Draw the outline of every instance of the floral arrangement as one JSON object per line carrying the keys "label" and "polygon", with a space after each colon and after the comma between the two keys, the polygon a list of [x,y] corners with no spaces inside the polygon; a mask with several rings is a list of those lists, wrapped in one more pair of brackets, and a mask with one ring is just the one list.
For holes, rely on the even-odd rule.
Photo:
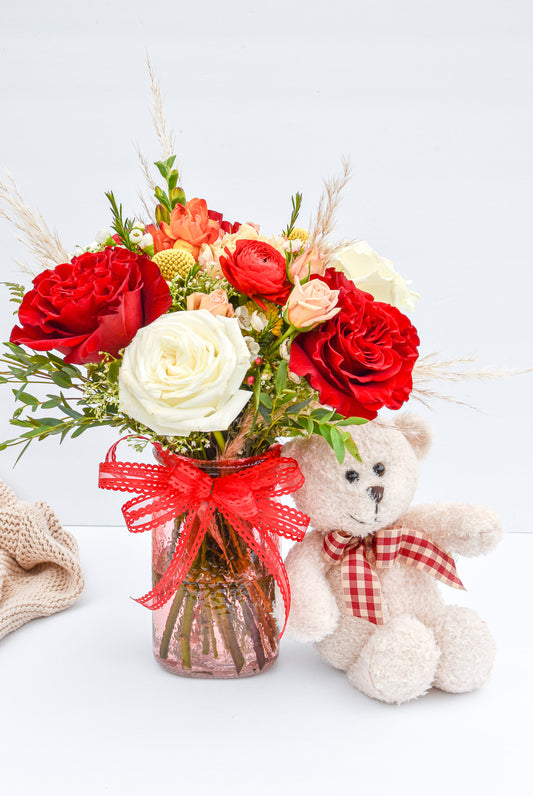
{"label": "floral arrangement", "polygon": [[[380,408],[399,409],[411,395],[419,342],[417,331],[403,310],[411,311],[418,297],[390,264],[363,242],[333,244],[330,239],[335,209],[350,172],[346,162],[339,178],[328,181],[308,230],[298,225],[303,196],[296,192],[285,229],[267,236],[256,222],[229,222],[202,198],[186,197],[158,108],[164,158],[156,162],[158,183],[149,178],[154,202],[144,202],[146,219],[127,218],[112,192],[108,192],[110,222],[91,243],[68,254],[40,216],[30,213],[14,183],[0,183],[0,213],[14,223],[43,267],[29,287],[8,283],[19,316],[0,360],[0,382],[12,384],[17,406],[10,421],[20,434],[0,444],[0,450],[21,445],[21,455],[33,441],[53,436],[74,438],[97,426],[113,426],[138,448],[153,444],[157,465],[117,464],[114,445],[99,473],[102,487],[138,492],[122,509],[130,530],[153,530],[153,590],[138,601],[154,610],[156,657],[167,669],[201,675],[212,672],[206,661],[228,661],[224,676],[247,674],[265,668],[276,654],[277,630],[272,614],[275,577],[288,610],[290,590],[276,544],[277,535],[300,540],[309,518],[270,499],[297,489],[303,482],[295,461],[280,457],[279,438],[316,434],[324,437],[341,463],[347,453],[359,455],[346,427],[375,418]],[[433,374],[431,361],[421,367],[419,383]]]}
{"label": "floral arrangement", "polygon": [[[376,417],[379,408],[399,409],[410,396],[419,340],[414,326],[395,304],[411,306],[416,298],[386,260],[381,260],[365,243],[334,247],[316,230],[310,233],[296,226],[303,197],[293,196],[291,220],[279,235],[266,237],[255,223],[228,223],[220,213],[209,210],[205,199],[186,199],[172,156],[156,163],[166,187],[156,186],[155,222],[146,224],[125,217],[113,194],[109,194],[113,228],[102,230],[91,245],[36,275],[30,290],[11,284],[12,299],[21,303],[3,361],[2,381],[18,383],[15,396],[19,404],[11,423],[23,429],[17,438],[1,443],[3,448],[54,435],[73,437],[102,424],[145,437],[179,454],[211,459],[229,454],[256,455],[266,451],[278,438],[316,433],[325,437],[341,462],[346,448],[357,454],[344,426]],[[58,388],[43,399],[31,392],[34,382]],[[379,300],[379,290],[388,290],[387,301]]]}

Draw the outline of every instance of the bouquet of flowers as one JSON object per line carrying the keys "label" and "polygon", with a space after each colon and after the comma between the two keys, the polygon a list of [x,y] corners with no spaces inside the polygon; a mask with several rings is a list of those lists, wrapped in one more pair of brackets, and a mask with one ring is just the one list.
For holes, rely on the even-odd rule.
{"label": "bouquet of flowers", "polygon": [[[267,451],[277,438],[312,433],[322,434],[342,462],[346,445],[355,454],[345,425],[376,417],[379,408],[399,409],[410,395],[419,339],[412,323],[392,302],[412,304],[416,298],[394,270],[364,243],[334,247],[318,234],[296,227],[302,196],[293,196],[291,220],[280,235],[268,237],[253,223],[228,223],[201,198],[185,199],[172,158],[155,163],[166,182],[166,190],[156,187],[155,223],[147,224],[126,218],[112,193],[108,193],[113,218],[112,229],[102,228],[93,244],[36,275],[30,291],[11,283],[12,299],[21,305],[4,358],[2,380],[21,383],[14,396],[21,403],[11,422],[25,431],[0,445],[1,449],[56,434],[75,437],[97,425],[108,425],[146,437],[179,454],[212,459],[231,452],[250,456]],[[42,401],[28,391],[31,383],[48,383],[60,389]],[[386,287],[392,295],[388,302],[374,299]],[[56,410],[60,416],[40,417],[37,409]],[[68,397],[61,391],[68,388],[77,391]],[[362,280],[351,277],[358,267]]]}
{"label": "bouquet of flowers", "polygon": [[[42,222],[30,236],[43,267],[29,289],[10,282],[11,299],[18,304],[18,319],[1,358],[0,382],[13,384],[17,405],[11,421],[20,434],[0,444],[0,449],[22,445],[22,454],[32,442],[54,435],[73,438],[102,424],[129,435],[136,449],[152,443],[156,465],[118,463],[114,445],[101,469],[100,486],[137,493],[123,508],[130,531],[153,530],[153,590],[139,601],[154,610],[156,658],[166,667],[190,674],[207,674],[217,662],[219,676],[246,674],[265,668],[277,653],[277,630],[272,615],[274,576],[288,607],[289,591],[276,537],[301,538],[308,519],[271,498],[294,491],[302,482],[296,463],[280,456],[279,438],[321,434],[342,462],[346,451],[358,455],[346,427],[375,418],[380,408],[399,409],[410,396],[420,339],[403,309],[412,309],[417,297],[390,264],[364,243],[332,244],[329,237],[340,192],[350,173],[346,163],[340,177],[327,183],[315,217],[307,230],[298,225],[302,196],[296,192],[286,227],[277,235],[265,235],[258,224],[229,222],[200,198],[186,197],[173,154],[155,163],[160,177],[144,222],[127,217],[110,191],[110,228],[101,229],[94,242],[68,255]],[[25,209],[15,186],[1,185],[10,220],[23,227]]]}

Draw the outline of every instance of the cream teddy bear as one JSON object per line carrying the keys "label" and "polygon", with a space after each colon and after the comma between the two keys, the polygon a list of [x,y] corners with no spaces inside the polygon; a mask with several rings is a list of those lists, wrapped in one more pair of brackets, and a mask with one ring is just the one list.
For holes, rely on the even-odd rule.
{"label": "cream teddy bear", "polygon": [[286,633],[299,641],[313,641],[326,662],[346,672],[350,683],[369,696],[390,703],[400,703],[424,694],[432,685],[447,692],[467,692],[484,684],[493,664],[495,645],[486,625],[472,609],[444,604],[438,582],[463,589],[451,554],[473,556],[492,550],[503,534],[498,518],[487,508],[455,503],[439,503],[410,507],[418,480],[418,461],[429,451],[432,431],[422,418],[406,414],[389,421],[377,420],[349,429],[358,448],[361,462],[348,454],[340,465],[326,442],[318,436],[290,441],[283,452],[297,460],[306,480],[304,486],[293,495],[298,508],[309,515],[314,530],[290,550],[286,563],[293,599]]}

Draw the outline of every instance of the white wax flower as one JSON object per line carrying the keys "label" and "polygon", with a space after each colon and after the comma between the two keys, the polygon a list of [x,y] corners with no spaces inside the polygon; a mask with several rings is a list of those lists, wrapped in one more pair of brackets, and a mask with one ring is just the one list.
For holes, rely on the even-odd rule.
{"label": "white wax flower", "polygon": [[238,321],[240,328],[247,331],[251,330],[252,327],[251,318],[247,307],[243,305],[236,308],[235,315]]}
{"label": "white wax flower", "polygon": [[145,233],[138,242],[138,246],[143,250],[153,247],[153,236],[149,233]]}
{"label": "white wax flower", "polygon": [[280,355],[285,361],[289,361],[290,357],[290,346],[289,342],[286,338],[279,346],[279,351]]}
{"label": "white wax flower", "polygon": [[360,241],[346,246],[338,250],[332,258],[330,265],[347,276],[362,290],[371,294],[375,300],[386,303],[407,311],[412,311],[420,295],[408,288],[408,282],[399,274],[395,270],[391,261],[378,255],[366,241]]}
{"label": "white wax flower", "polygon": [[95,241],[101,245],[105,244],[112,239],[112,233],[109,228],[103,226],[98,232],[95,237]]}
{"label": "white wax flower", "polygon": [[138,229],[142,231],[144,231],[145,226],[142,221],[135,220],[132,225],[132,229]]}
{"label": "white wax flower", "polygon": [[254,330],[259,332],[266,328],[268,321],[266,316],[264,313],[257,311],[253,311],[250,320],[251,326]]}
{"label": "white wax flower", "polygon": [[140,228],[133,227],[129,234],[129,238],[132,243],[137,243],[137,244],[142,240],[143,236],[143,232]]}
{"label": "white wax flower", "polygon": [[259,344],[255,341],[253,337],[249,336],[245,336],[244,339],[251,357],[254,358],[258,356],[260,352],[260,348]]}
{"label": "white wax flower", "polygon": [[207,432],[226,429],[242,410],[251,396],[251,392],[239,389],[250,364],[250,356],[236,319],[213,315],[207,310],[173,312],[162,316],[152,323],[140,329],[125,351],[119,374],[119,405],[121,411],[161,435],[186,436],[193,431]]}

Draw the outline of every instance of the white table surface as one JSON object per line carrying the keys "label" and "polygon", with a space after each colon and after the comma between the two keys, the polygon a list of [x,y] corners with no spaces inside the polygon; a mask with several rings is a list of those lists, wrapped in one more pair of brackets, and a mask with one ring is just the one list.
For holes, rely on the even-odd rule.
{"label": "white table surface", "polygon": [[[473,694],[451,695],[433,691],[419,700],[397,707],[375,702],[355,691],[342,673],[325,665],[311,646],[284,640],[276,667],[262,675],[240,681],[191,680],[170,675],[158,667],[151,655],[151,613],[128,598],[142,594],[149,586],[149,538],[129,536],[125,528],[75,527],[87,585],[76,606],[50,618],[34,621],[0,641],[0,793],[4,796],[130,794],[295,794],[454,794],[532,794],[532,661],[531,615],[533,587],[529,567],[533,552],[533,534],[508,534],[498,550],[485,559],[459,560],[459,573],[469,590],[461,601],[480,610],[496,637],[499,652],[490,684]],[[450,601],[459,595],[448,590]]]}

